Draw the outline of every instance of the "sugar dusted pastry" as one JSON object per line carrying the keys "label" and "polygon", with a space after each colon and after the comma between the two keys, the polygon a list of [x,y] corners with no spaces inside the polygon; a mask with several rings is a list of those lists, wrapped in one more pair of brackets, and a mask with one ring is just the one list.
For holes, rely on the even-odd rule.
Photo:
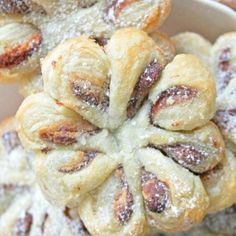
{"label": "sugar dusted pastry", "polygon": [[105,45],[101,46],[93,40],[83,36],[66,41],[55,48],[42,62],[42,74],[44,81],[44,91],[26,98],[17,113],[18,128],[19,136],[25,148],[30,149],[35,153],[35,169],[40,185],[48,199],[58,204],[73,207],[78,207],[81,218],[92,235],[144,235],[151,226],[159,230],[171,232],[185,230],[200,222],[207,212],[209,205],[209,196],[199,175],[206,173],[218,165],[224,158],[224,142],[216,125],[210,121],[215,111],[215,83],[207,69],[201,61],[192,55],[178,55],[167,67],[165,58],[162,51],[146,33],[133,28],[118,30]]}
{"label": "sugar dusted pastry", "polygon": [[210,198],[210,205],[208,211],[210,213],[217,212],[233,205],[236,201],[236,175],[235,171],[236,167],[236,158],[230,150],[226,150],[225,156],[223,160],[214,168],[208,172],[202,175],[202,180]]}
{"label": "sugar dusted pastry", "polygon": [[[36,1],[26,0],[0,0],[0,13],[9,14],[27,14],[32,11],[36,11],[43,12],[44,9],[39,5],[37,4],[37,0]],[[49,1],[47,2],[51,2],[53,1]]]}
{"label": "sugar dusted pastry", "polygon": [[[31,185],[35,181],[32,172],[31,168],[30,163],[31,162],[30,157],[23,148],[19,139],[18,134],[16,130],[15,118],[9,118],[2,122],[1,121],[0,130],[0,160],[1,166],[4,166],[8,168],[2,168],[0,174],[0,183],[8,185]],[[10,182],[8,183],[8,179]]]}
{"label": "sugar dusted pastry", "polygon": [[231,80],[229,84],[224,91],[220,97],[219,95],[218,102],[218,110],[215,115],[214,120],[217,124],[221,130],[226,140],[226,145],[227,143],[228,147],[232,149],[235,154],[236,152],[236,76],[235,79]]}
{"label": "sugar dusted pastry", "polygon": [[236,45],[235,47],[236,39],[236,35],[235,31],[230,33],[227,33],[219,37],[216,41],[212,49],[211,57],[214,74],[217,81],[218,94],[217,105],[218,108],[214,120],[220,128],[226,140],[227,146],[236,154],[236,130],[235,126],[236,122],[236,76]]}
{"label": "sugar dusted pastry", "polygon": [[[128,117],[134,116],[137,110],[146,96],[150,87],[159,79],[161,72],[166,64],[165,58],[161,50],[147,34],[138,30],[132,29],[124,29],[116,33],[109,41],[104,49],[93,41],[84,36],[69,40],[60,45],[47,55],[43,63],[42,68],[45,91],[55,99],[60,100],[62,103],[80,113],[86,119],[100,127],[105,127],[116,128]],[[60,71],[64,71],[63,76],[60,76]],[[126,74],[129,69],[129,75]],[[126,76],[126,80],[122,79]]]}
{"label": "sugar dusted pastry", "polygon": [[179,54],[185,53],[186,54],[192,54],[196,56],[202,60],[204,62],[208,64],[210,64],[211,43],[206,39],[202,36],[196,33],[192,32],[186,32],[182,33],[175,35],[172,39],[176,48],[176,53]]}
{"label": "sugar dusted pastry", "polygon": [[38,74],[33,78],[26,80],[22,81],[19,85],[19,90],[20,94],[24,96],[25,97],[29,96],[29,95],[37,93],[42,91],[43,89],[43,82],[42,75]]}
{"label": "sugar dusted pastry", "polygon": [[236,102],[236,76],[235,45],[236,41],[235,32],[231,33],[227,33],[221,36],[216,40],[215,44],[211,47],[210,43],[205,39],[201,36],[195,33],[182,33],[173,37],[175,43],[177,54],[185,52],[191,53],[208,62],[212,67],[213,74],[216,81],[217,91],[217,111],[215,115],[214,120],[224,135],[227,147],[231,149],[236,154],[236,132],[235,128],[236,120],[236,114],[235,110],[236,106],[235,100]]}
{"label": "sugar dusted pastry", "polygon": [[18,80],[30,78],[34,75],[38,73],[36,69],[39,69],[39,49],[43,39],[42,34],[38,28],[28,23],[24,23],[22,18],[18,17],[12,18],[5,17],[1,17],[0,20],[0,82],[5,83],[14,82]]}
{"label": "sugar dusted pastry", "polygon": [[0,180],[0,235],[8,236],[31,235],[37,235],[54,236],[61,235],[76,236],[78,235],[85,236],[89,235],[83,226],[78,215],[75,210],[69,210],[69,208],[53,206],[46,200],[35,180],[35,176],[32,167],[32,154],[25,151],[21,144],[16,131],[15,120],[13,117],[3,121],[0,125],[0,163],[1,167]]}
{"label": "sugar dusted pastry", "polygon": [[236,32],[231,32],[223,35],[218,38],[215,43],[212,49],[211,56],[212,65],[213,69],[214,75],[217,81],[217,90],[220,95],[227,86],[232,79],[236,78]]}
{"label": "sugar dusted pastry", "polygon": [[150,35],[157,45],[159,47],[162,49],[163,53],[166,58],[167,62],[171,62],[173,59],[176,53],[175,45],[174,44],[170,38],[169,39],[168,35],[162,32],[153,32],[155,33],[151,33]]}
{"label": "sugar dusted pastry", "polygon": [[[100,41],[109,38],[116,29],[127,27],[134,27],[142,29],[148,32],[152,32],[158,28],[165,20],[169,14],[171,6],[171,0],[124,0],[126,1],[114,0],[110,1],[106,0],[84,0],[80,1],[66,0],[55,0],[51,1],[45,0],[1,0],[0,4],[0,83],[7,83],[16,82],[23,83],[28,82],[41,72],[36,69],[40,67],[39,58],[44,57],[47,52],[66,39],[85,34]],[[31,81],[33,85],[28,85],[33,87],[35,81]]]}
{"label": "sugar dusted pastry", "polygon": [[167,234],[162,232],[160,233],[154,232],[149,236],[202,236],[200,235],[209,236],[233,236],[235,233],[236,211],[236,207],[234,204],[232,207],[228,208],[223,211],[219,212],[216,214],[211,214],[207,215],[203,222],[199,225],[188,231],[178,233],[174,234]]}
{"label": "sugar dusted pastry", "polygon": [[[162,77],[158,85],[154,88],[150,94],[150,98],[153,102],[152,111],[150,115],[151,122],[155,125],[163,127],[172,130],[187,130],[201,126],[206,123],[206,121],[213,117],[215,110],[215,103],[213,102],[216,95],[215,84],[211,75],[207,68],[199,59],[191,55],[186,55],[177,55],[172,63],[168,64],[162,74]],[[178,97],[182,95],[182,100]],[[186,70],[181,69],[186,67]],[[187,109],[188,106],[191,109]]]}
{"label": "sugar dusted pastry", "polygon": [[32,173],[31,168],[29,164],[29,157],[26,153],[21,144],[16,131],[15,122],[14,118],[9,118],[1,123],[0,128],[0,164],[1,168],[0,177],[0,215],[8,208],[12,200],[15,197],[27,191],[28,191],[28,186],[34,182],[34,176]]}

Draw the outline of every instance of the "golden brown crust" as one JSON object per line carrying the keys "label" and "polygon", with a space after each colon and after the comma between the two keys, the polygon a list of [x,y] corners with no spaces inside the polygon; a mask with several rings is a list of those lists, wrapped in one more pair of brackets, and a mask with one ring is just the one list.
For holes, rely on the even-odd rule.
{"label": "golden brown crust", "polygon": [[[39,57],[43,57],[50,50],[58,44],[68,38],[74,37],[83,34],[97,38],[109,38],[116,29],[128,27],[135,27],[146,31],[151,32],[161,25],[168,16],[171,4],[171,0],[149,0],[141,1],[131,0],[125,1],[89,0],[85,0],[77,2],[72,0],[60,1],[55,0],[51,1],[39,0],[2,0],[0,3],[0,8],[5,15],[0,17],[5,19],[0,22],[1,45],[4,44],[4,34],[11,40],[12,39],[22,42],[22,45],[10,45],[10,49],[7,45],[7,50],[0,54],[0,83],[6,83],[19,82],[32,79],[39,74],[36,68],[39,68]],[[9,31],[3,26],[8,22],[17,23],[32,24],[39,29],[39,35],[35,39],[33,44],[29,44],[21,39],[20,33],[25,30],[18,24],[15,31]]]}
{"label": "golden brown crust", "polygon": [[207,173],[203,175],[202,176],[203,183],[210,198],[210,205],[208,211],[210,213],[214,213],[222,210],[229,207],[236,202],[236,176],[235,172],[236,164],[236,159],[235,157],[230,150],[226,150],[224,159],[213,169],[211,170]]}
{"label": "golden brown crust", "polygon": [[0,83],[10,83],[20,81],[24,81],[31,78],[38,73],[39,65],[39,57],[41,50],[41,46],[43,39],[42,33],[34,26],[28,23],[24,23],[22,16],[14,17],[4,16],[6,17],[1,17],[0,24],[1,39],[0,56],[1,61],[0,66]]}
{"label": "golden brown crust", "polygon": [[71,210],[67,209],[67,213],[65,215],[64,207],[55,207],[49,204],[43,195],[38,185],[35,180],[35,175],[32,168],[31,157],[32,154],[27,153],[21,145],[17,135],[15,117],[10,117],[0,123],[0,163],[1,167],[0,180],[0,235],[9,236],[16,235],[35,234],[53,236],[60,232],[69,236],[74,236],[79,233],[82,236],[88,235],[81,222],[75,210]]}
{"label": "golden brown crust", "polygon": [[43,61],[44,92],[29,96],[22,104],[17,113],[17,119],[19,127],[19,135],[25,147],[36,153],[35,168],[40,185],[47,197],[58,204],[79,207],[79,212],[86,225],[93,235],[143,235],[151,226],[161,230],[172,232],[185,230],[200,222],[207,212],[209,203],[208,195],[199,176],[214,168],[224,157],[224,143],[217,127],[210,120],[215,112],[215,83],[209,72],[202,62],[192,55],[179,55],[166,67],[166,59],[161,50],[147,34],[134,28],[118,30],[104,47],[85,36],[78,37],[64,42],[54,49]]}
{"label": "golden brown crust", "polygon": [[167,62],[171,62],[173,60],[176,53],[175,45],[174,44],[170,38],[169,38],[167,34],[164,33],[159,31],[160,32],[155,32],[150,34],[150,36],[161,49],[166,58]]}

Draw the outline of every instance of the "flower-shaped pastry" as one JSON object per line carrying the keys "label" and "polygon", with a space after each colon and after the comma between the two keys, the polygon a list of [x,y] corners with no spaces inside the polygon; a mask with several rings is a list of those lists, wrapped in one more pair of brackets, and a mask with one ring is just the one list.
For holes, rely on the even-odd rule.
{"label": "flower-shaped pastry", "polygon": [[62,235],[75,236],[79,235],[84,236],[88,235],[81,222],[75,210],[69,210],[68,208],[51,206],[45,198],[35,180],[35,175],[32,169],[31,163],[32,161],[32,154],[26,152],[23,148],[16,132],[15,120],[13,117],[7,119],[0,124],[0,164],[1,168],[0,179],[0,235],[9,236],[31,235],[54,236]]}
{"label": "flower-shaped pastry", "polygon": [[218,128],[210,121],[215,111],[215,86],[213,78],[201,61],[192,55],[178,55],[168,66],[162,51],[147,34],[137,29],[130,28],[117,31],[104,47],[97,45],[93,40],[83,36],[66,41],[49,53],[42,63],[42,68],[44,83],[44,92],[27,97],[19,109],[17,115],[19,135],[25,148],[33,150],[35,154],[35,168],[41,187],[49,198],[59,204],[65,204],[71,207],[78,206],[81,218],[92,235],[143,235],[150,225],[165,231],[177,231],[186,229],[201,221],[207,211],[209,204],[209,197],[199,176],[213,169],[224,157],[224,144]]}
{"label": "flower-shaped pastry", "polygon": [[68,0],[55,0],[51,1],[41,0],[1,0],[0,6],[0,82],[4,83],[29,81],[36,76],[40,74],[40,66],[39,59],[63,40],[83,34],[96,38],[99,42],[104,41],[111,36],[114,31],[119,28],[130,27],[136,27],[151,33],[159,27],[167,17],[170,11],[171,5],[171,0],[111,0],[82,0],[78,1]]}

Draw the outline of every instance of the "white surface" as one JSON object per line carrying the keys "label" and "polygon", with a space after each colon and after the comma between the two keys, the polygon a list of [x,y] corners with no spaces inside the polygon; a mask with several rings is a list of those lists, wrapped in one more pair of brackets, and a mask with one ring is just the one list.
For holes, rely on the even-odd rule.
{"label": "white surface", "polygon": [[[163,27],[163,31],[170,33],[171,35],[175,34],[179,32],[188,31],[193,31],[201,34],[212,41],[213,41],[221,34],[231,31],[236,31],[236,13],[232,10],[220,4],[213,1],[207,0],[173,0],[173,6],[172,13]],[[0,85],[0,120],[15,113],[18,107],[22,100],[21,96],[17,93],[17,87],[12,85]]]}
{"label": "white surface", "polygon": [[236,12],[229,8],[217,2],[210,0],[173,0],[173,6],[171,14],[162,28],[163,30],[171,35],[181,32],[187,31],[191,31],[199,33],[207,38],[212,42],[220,35],[226,32],[232,31],[236,31]]}

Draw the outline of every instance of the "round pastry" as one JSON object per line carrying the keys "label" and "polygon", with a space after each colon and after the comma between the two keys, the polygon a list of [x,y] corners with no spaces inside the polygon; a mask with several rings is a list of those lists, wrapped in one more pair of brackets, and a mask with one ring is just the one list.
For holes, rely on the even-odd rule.
{"label": "round pastry", "polygon": [[158,28],[164,21],[170,12],[171,0],[124,0],[126,1],[114,0],[110,1],[106,0],[85,0],[81,1],[67,0],[55,0],[51,1],[45,0],[1,0],[0,6],[0,81],[5,83],[27,81],[37,76],[39,65],[39,58],[42,57],[59,43],[64,40],[70,38],[83,34],[99,39],[100,41],[110,37],[115,30],[119,28],[130,27],[136,27],[144,30],[148,32],[152,32]]}
{"label": "round pastry", "polygon": [[185,53],[190,54],[192,54],[196,56],[204,62],[208,64],[209,66],[210,62],[210,59],[209,61],[211,49],[211,43],[202,36],[196,33],[192,32],[184,32],[186,33],[181,33],[172,37],[172,39],[176,48],[176,53],[179,54]]}
{"label": "round pastry", "polygon": [[80,221],[78,216],[75,210],[69,210],[69,208],[52,206],[44,197],[40,189],[35,181],[35,176],[31,166],[32,162],[32,155],[24,150],[20,142],[16,129],[15,118],[11,118],[7,119],[0,124],[0,163],[1,167],[0,178],[0,235],[8,236],[31,235],[39,235],[52,236],[63,235],[74,236],[79,235],[84,236],[88,234]]}
{"label": "round pastry", "polygon": [[209,120],[213,117],[215,109],[215,86],[213,78],[201,61],[192,55],[179,55],[165,68],[166,61],[162,51],[145,32],[132,28],[117,31],[110,39],[105,47],[84,36],[68,40],[56,47],[42,62],[42,74],[44,81],[44,92],[27,97],[17,112],[17,116],[19,135],[25,148],[33,150],[35,154],[35,169],[41,187],[49,199],[59,204],[71,207],[78,206],[81,218],[92,235],[144,235],[150,226],[166,231],[173,232],[187,229],[201,221],[208,210],[209,198],[199,174],[204,174],[219,164],[224,159],[224,144],[218,128]]}

